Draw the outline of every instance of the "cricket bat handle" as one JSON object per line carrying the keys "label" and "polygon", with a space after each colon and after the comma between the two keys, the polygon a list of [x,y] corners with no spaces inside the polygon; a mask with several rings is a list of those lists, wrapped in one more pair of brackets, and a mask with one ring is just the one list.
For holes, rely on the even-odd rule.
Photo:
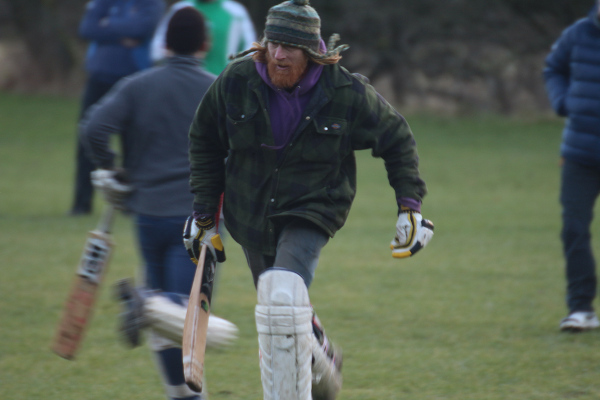
{"label": "cricket bat handle", "polygon": [[103,233],[110,233],[114,220],[116,209],[114,205],[110,203],[107,203],[104,209],[101,217],[98,223],[96,230]]}

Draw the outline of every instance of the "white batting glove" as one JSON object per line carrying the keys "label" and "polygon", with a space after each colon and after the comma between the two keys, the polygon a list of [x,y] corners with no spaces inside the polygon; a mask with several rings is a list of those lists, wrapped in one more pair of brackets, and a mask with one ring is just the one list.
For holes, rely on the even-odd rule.
{"label": "white batting glove", "polygon": [[214,259],[219,262],[225,262],[225,255],[224,248],[213,217],[201,217],[196,219],[191,215],[186,221],[183,233],[183,243],[192,261],[197,265],[202,246],[206,244]]}
{"label": "white batting glove", "polygon": [[91,173],[91,180],[94,187],[101,191],[106,201],[117,207],[121,207],[133,190],[134,188],[120,180],[118,176],[119,172],[118,171],[103,169],[97,169]]}
{"label": "white batting glove", "polygon": [[396,227],[396,235],[391,243],[392,256],[395,258],[405,258],[413,255],[426,246],[431,239],[434,233],[434,224],[430,221],[422,218],[421,214],[412,210],[403,210],[399,215]]}

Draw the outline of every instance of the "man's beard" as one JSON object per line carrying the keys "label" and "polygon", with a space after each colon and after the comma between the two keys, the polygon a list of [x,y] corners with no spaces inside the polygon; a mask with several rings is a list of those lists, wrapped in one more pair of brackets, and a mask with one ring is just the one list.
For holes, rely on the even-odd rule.
{"label": "man's beard", "polygon": [[[304,73],[307,67],[308,59],[305,57],[302,63],[296,64],[288,63],[290,62],[282,63],[278,62],[270,57],[270,55],[267,51],[265,55],[266,56],[268,73],[270,79],[275,87],[283,89],[290,89],[298,82]],[[278,66],[290,67],[284,70],[277,69]]]}

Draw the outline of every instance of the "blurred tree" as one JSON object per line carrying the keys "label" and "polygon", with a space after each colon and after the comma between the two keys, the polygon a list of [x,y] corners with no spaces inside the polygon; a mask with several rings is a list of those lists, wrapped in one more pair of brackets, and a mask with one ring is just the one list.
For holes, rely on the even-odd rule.
{"label": "blurred tree", "polygon": [[38,79],[43,83],[55,81],[66,81],[74,69],[79,63],[79,55],[75,41],[76,21],[77,13],[81,13],[85,3],[80,0],[4,0],[4,4],[12,15],[14,24],[19,35],[23,40],[30,56],[34,60]]}
{"label": "blurred tree", "polygon": [[[519,107],[515,99],[524,98],[538,108],[547,107],[541,74],[544,56],[564,28],[587,14],[596,0],[367,0],[311,0],[311,5],[316,8],[322,19],[322,31],[325,38],[335,32],[340,34],[343,42],[351,45],[342,62],[348,68],[368,76],[375,85],[386,81],[385,89],[390,88],[396,103],[409,102],[416,97],[436,96],[440,100],[509,114]],[[64,80],[79,68],[86,44],[77,37],[77,28],[85,6],[86,0],[0,0],[0,21],[4,22],[8,14],[34,60],[42,80]],[[252,16],[259,38],[262,34],[268,9],[282,0],[236,0],[246,6]],[[170,4],[177,0],[165,0]],[[6,29],[2,25],[0,35]]]}
{"label": "blurred tree", "polygon": [[[349,69],[358,69],[375,82],[384,77],[389,78],[398,103],[406,100],[409,93],[433,94],[443,98],[506,113],[514,111],[516,92],[528,91],[540,106],[546,105],[541,75],[542,59],[562,30],[578,18],[585,16],[595,0],[489,0],[484,2],[476,0],[426,0],[414,1],[375,0],[367,2],[359,0],[338,0],[320,1],[312,0],[315,5],[327,3],[320,12],[325,30],[340,32],[345,43],[350,43],[353,48],[344,59]],[[472,83],[486,86],[488,102],[481,102],[481,96],[473,96]],[[327,14],[328,9],[338,10],[334,13]]]}
{"label": "blurred tree", "polygon": [[[262,33],[264,30],[264,25],[267,13],[270,7],[274,5],[278,4],[282,1],[272,0],[236,0],[245,5],[247,9],[253,20],[257,34],[257,38],[262,38]],[[314,6],[316,6],[314,0],[310,3]]]}

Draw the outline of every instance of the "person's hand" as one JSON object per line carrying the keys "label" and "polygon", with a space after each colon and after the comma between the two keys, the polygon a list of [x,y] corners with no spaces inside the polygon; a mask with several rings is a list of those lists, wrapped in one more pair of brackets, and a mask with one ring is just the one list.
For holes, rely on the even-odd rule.
{"label": "person's hand", "polygon": [[390,246],[393,258],[404,258],[412,256],[425,246],[431,239],[434,233],[434,224],[430,221],[422,218],[422,215],[414,210],[407,209],[400,212],[396,226],[396,235],[392,241]]}
{"label": "person's hand", "polygon": [[91,179],[93,186],[101,192],[107,202],[113,205],[117,208],[122,208],[125,201],[129,196],[133,190],[133,187],[126,183],[125,174],[121,171],[102,169],[97,169],[91,173]]}
{"label": "person's hand", "polygon": [[224,262],[226,258],[223,245],[219,234],[218,234],[215,222],[213,216],[203,216],[196,219],[191,215],[186,221],[183,233],[183,239],[184,245],[192,261],[197,265],[202,247],[205,243],[212,254],[213,258],[219,262]]}

